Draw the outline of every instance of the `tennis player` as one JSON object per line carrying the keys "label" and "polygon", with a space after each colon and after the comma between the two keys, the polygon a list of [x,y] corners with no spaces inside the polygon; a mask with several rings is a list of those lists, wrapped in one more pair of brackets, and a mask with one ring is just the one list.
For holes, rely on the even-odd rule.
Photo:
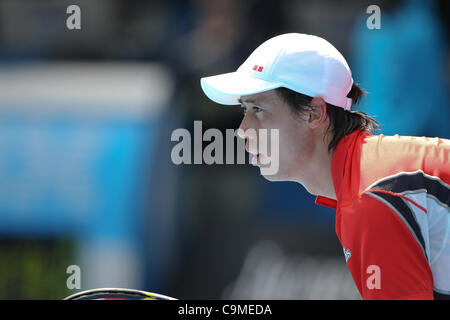
{"label": "tennis player", "polygon": [[[379,125],[372,117],[351,109],[364,93],[354,82],[347,62],[334,46],[318,36],[291,33],[277,36],[261,44],[235,72],[202,78],[201,86],[206,95],[217,103],[227,105],[241,105],[245,113],[240,127],[241,137],[247,139],[247,151],[254,155],[253,164],[261,167],[268,155],[248,146],[255,145],[255,135],[248,135],[249,129],[279,129],[279,169],[276,174],[264,177],[272,181],[297,181],[316,197],[316,203],[336,209],[336,233],[342,245],[347,265],[363,299],[449,299],[450,292],[450,141],[442,138],[372,135]],[[392,117],[403,116],[392,110]]]}

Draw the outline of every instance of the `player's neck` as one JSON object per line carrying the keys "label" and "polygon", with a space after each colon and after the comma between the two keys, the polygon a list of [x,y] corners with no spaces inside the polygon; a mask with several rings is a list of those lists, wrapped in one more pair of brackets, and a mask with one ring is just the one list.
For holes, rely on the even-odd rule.
{"label": "player's neck", "polygon": [[323,157],[323,161],[320,168],[318,172],[319,177],[319,191],[317,195],[327,197],[333,199],[337,199],[333,183],[331,167],[332,161],[332,151],[327,156]]}
{"label": "player's neck", "polygon": [[321,139],[317,146],[313,155],[308,164],[308,168],[298,168],[299,176],[294,181],[298,182],[304,186],[310,194],[327,197],[332,199],[336,199],[335,189],[333,184],[331,167],[333,152],[328,152],[328,144]]}

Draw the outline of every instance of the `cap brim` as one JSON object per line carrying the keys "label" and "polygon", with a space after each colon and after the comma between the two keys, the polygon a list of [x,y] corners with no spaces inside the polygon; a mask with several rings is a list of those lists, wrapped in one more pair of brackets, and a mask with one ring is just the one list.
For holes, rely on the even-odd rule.
{"label": "cap brim", "polygon": [[271,82],[254,77],[246,73],[240,71],[201,78],[201,86],[207,97],[217,103],[225,105],[235,105],[240,104],[238,100],[241,96],[246,95],[254,94],[280,87],[282,83],[275,82]]}

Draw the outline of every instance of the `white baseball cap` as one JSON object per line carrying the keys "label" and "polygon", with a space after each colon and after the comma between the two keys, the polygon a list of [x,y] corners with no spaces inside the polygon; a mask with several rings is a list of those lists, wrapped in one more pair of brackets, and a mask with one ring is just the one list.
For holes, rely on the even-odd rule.
{"label": "white baseball cap", "polygon": [[288,33],[271,38],[260,45],[235,72],[201,78],[201,86],[206,95],[216,103],[227,105],[238,105],[240,96],[253,94],[281,87],[285,87],[292,90],[312,97],[320,96],[328,103],[349,110],[353,102],[347,96],[352,87],[353,83],[351,71],[345,59],[336,48],[323,38],[311,35],[295,33]]}

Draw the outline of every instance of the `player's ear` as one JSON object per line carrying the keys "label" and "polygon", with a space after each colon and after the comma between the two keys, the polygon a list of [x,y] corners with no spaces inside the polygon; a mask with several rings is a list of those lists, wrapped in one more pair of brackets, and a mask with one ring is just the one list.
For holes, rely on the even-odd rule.
{"label": "player's ear", "polygon": [[320,97],[314,97],[309,104],[311,106],[311,110],[309,114],[308,122],[309,128],[314,129],[318,127],[324,123],[327,119],[327,106],[325,101]]}

